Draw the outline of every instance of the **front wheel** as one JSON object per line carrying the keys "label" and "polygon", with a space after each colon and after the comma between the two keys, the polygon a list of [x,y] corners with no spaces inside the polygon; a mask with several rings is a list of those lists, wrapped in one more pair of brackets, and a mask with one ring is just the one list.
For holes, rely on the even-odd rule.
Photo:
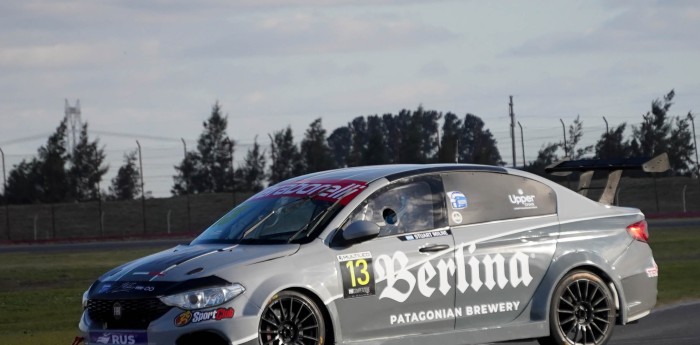
{"label": "front wheel", "polygon": [[602,279],[596,275],[586,271],[574,271],[565,276],[558,284],[552,297],[549,314],[550,332],[550,337],[539,339],[540,344],[545,345],[563,344],[578,345],[602,345],[607,343],[612,334],[615,321],[616,309],[611,291]]}
{"label": "front wheel", "polygon": [[265,307],[261,316],[259,327],[259,344],[264,345],[324,345],[326,338],[326,327],[322,312],[316,304],[309,297],[294,291],[283,291],[276,295]]}

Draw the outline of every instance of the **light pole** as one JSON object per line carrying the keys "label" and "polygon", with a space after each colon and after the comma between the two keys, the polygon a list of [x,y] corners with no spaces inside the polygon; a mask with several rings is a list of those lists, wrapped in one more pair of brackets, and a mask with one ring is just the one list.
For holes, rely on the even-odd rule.
{"label": "light pole", "polygon": [[606,127],[606,134],[610,133],[609,132],[609,128],[607,118],[606,120],[605,116],[602,117],[605,123]]}
{"label": "light pole", "polygon": [[602,117],[605,123],[606,129],[604,140],[605,146],[606,155],[608,159],[610,158],[609,154],[608,150],[609,151],[609,127],[607,119],[606,120],[605,116]]}
{"label": "light pole", "polygon": [[523,169],[525,169],[526,165],[525,153],[524,146],[524,141],[523,128],[519,121],[517,123],[520,128],[521,138],[522,157],[523,163]]}
{"label": "light pole", "polygon": [[690,111],[687,116],[691,120],[693,132],[694,145],[694,149],[696,157],[696,173],[699,179],[700,179],[700,163],[698,160],[698,152],[696,136],[695,132],[694,117]]}
{"label": "light pole", "polygon": [[136,140],[137,145],[138,149],[139,159],[139,166],[141,191],[142,211],[142,218],[143,234],[147,233],[146,232],[146,215],[145,198],[144,179],[143,174],[142,159],[141,146],[138,140]]}
{"label": "light pole", "polygon": [[2,157],[3,182],[3,195],[5,210],[6,228],[8,241],[11,239],[10,230],[10,224],[9,205],[8,207],[9,202],[7,198],[7,185],[6,178],[5,161],[4,152],[0,147],[0,154]]}
{"label": "light pole", "polygon": [[[187,231],[190,232],[191,230],[191,216],[190,191],[189,192],[190,184],[190,175],[186,176],[185,177],[183,173],[183,177],[185,185],[185,192],[187,208]],[[187,163],[187,149],[185,139],[181,138],[183,145],[184,159],[185,167]]]}
{"label": "light pole", "polygon": [[566,138],[566,132],[565,125],[562,119],[560,119],[560,121],[562,125],[564,142],[565,157],[568,157],[568,148]]}

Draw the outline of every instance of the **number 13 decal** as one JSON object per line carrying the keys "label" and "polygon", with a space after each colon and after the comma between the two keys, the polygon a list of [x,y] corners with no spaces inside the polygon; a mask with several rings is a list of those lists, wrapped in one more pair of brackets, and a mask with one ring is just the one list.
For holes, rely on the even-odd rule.
{"label": "number 13 decal", "polygon": [[344,298],[362,297],[375,294],[374,274],[371,255],[368,251],[363,253],[344,255],[339,255],[341,276],[344,294]]}

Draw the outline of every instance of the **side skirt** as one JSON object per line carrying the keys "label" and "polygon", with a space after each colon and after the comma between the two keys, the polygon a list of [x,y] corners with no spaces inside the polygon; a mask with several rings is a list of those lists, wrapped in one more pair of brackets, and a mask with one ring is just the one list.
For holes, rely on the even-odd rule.
{"label": "side skirt", "polygon": [[426,335],[420,334],[413,334],[397,337],[373,339],[358,341],[338,343],[338,344],[351,345],[361,344],[372,345],[421,345],[430,344],[453,345],[461,345],[478,344],[511,340],[537,338],[549,335],[549,327],[546,321],[513,324],[489,328],[470,329],[453,332]]}

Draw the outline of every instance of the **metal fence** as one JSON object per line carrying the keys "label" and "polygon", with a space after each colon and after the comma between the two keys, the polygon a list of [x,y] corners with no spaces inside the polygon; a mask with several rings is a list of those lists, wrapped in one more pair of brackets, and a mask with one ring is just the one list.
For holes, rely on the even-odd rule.
{"label": "metal fence", "polygon": [[[244,200],[251,194],[240,194],[223,193],[219,194],[198,194],[189,196],[189,212],[187,196],[146,199],[144,208],[140,200],[124,201],[96,201],[77,203],[14,205],[0,208],[0,238],[13,241],[45,241],[79,239],[96,239],[172,235],[190,235],[199,233],[233,207],[235,202]],[[618,205],[639,208],[648,215],[673,213],[673,216],[692,215],[695,211],[700,216],[700,184],[698,179],[683,177],[668,177],[655,179],[647,177],[644,178],[622,178],[616,199]],[[559,180],[563,185],[575,187],[578,182],[574,180]],[[596,180],[593,184],[601,187],[605,180]]]}

